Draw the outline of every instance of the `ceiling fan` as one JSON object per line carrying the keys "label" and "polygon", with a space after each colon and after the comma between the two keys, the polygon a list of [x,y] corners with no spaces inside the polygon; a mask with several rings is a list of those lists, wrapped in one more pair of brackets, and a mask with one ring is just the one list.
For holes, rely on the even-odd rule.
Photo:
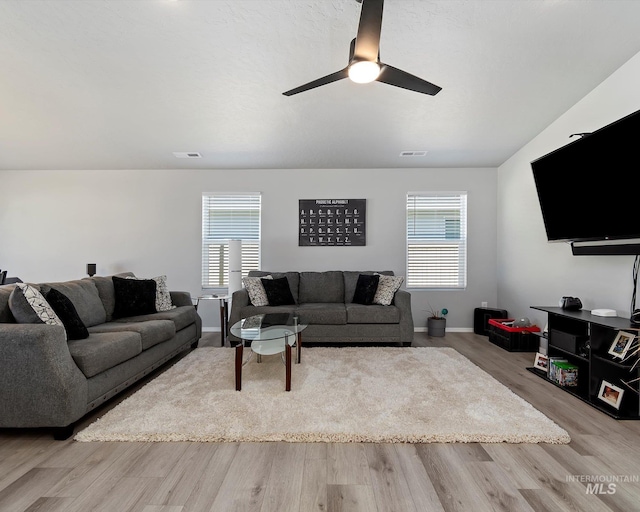
{"label": "ceiling fan", "polygon": [[375,80],[394,86],[429,95],[436,95],[442,88],[438,86],[380,61],[379,56],[379,48],[384,0],[355,0],[362,4],[361,15],[356,38],[351,41],[349,57],[349,64],[343,69],[283,93],[286,96],[294,95],[347,77],[358,83],[367,83]]}

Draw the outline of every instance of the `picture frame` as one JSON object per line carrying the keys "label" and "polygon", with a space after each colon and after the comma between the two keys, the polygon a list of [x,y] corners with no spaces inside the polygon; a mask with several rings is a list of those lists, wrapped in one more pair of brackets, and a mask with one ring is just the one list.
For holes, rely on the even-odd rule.
{"label": "picture frame", "polygon": [[332,199],[299,199],[299,240],[298,245],[302,247],[337,246],[366,246],[366,199]]}
{"label": "picture frame", "polygon": [[541,354],[539,351],[536,355],[534,363],[534,368],[544,371],[546,373],[548,373],[549,367],[549,359],[547,355]]}
{"label": "picture frame", "polygon": [[616,409],[619,409],[624,393],[623,389],[607,381],[603,380],[601,384],[600,389],[597,395],[599,399]]}
{"label": "picture frame", "polygon": [[628,351],[632,344],[635,338],[635,334],[623,331],[619,331],[608,351],[608,354],[620,359],[624,360]]}

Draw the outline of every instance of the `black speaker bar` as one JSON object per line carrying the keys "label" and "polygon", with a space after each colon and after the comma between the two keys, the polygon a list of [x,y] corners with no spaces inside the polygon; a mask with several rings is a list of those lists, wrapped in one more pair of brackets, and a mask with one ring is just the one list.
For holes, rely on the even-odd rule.
{"label": "black speaker bar", "polygon": [[596,245],[592,245],[576,246],[572,241],[571,246],[573,255],[640,255],[640,243],[626,244]]}

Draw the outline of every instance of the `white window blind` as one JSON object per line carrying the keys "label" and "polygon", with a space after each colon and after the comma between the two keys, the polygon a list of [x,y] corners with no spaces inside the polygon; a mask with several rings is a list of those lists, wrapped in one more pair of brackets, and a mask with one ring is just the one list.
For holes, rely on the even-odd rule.
{"label": "white window blind", "polygon": [[449,192],[407,194],[407,288],[450,289],[462,289],[466,287],[467,220],[467,193],[455,192],[450,193]]}
{"label": "white window blind", "polygon": [[242,277],[246,276],[250,270],[256,270],[260,268],[260,231],[261,197],[259,193],[248,193],[244,194],[210,194],[203,195],[202,204],[202,288],[219,288],[228,286],[229,254],[229,240],[242,240]]}

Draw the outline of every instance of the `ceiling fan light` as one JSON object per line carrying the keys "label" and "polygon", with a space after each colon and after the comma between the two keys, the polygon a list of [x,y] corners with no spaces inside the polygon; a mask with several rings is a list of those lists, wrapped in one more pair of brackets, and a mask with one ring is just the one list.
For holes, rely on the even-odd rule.
{"label": "ceiling fan light", "polygon": [[360,83],[368,83],[376,80],[380,73],[380,67],[377,62],[367,61],[356,61],[349,66],[348,73],[349,77],[353,82]]}

